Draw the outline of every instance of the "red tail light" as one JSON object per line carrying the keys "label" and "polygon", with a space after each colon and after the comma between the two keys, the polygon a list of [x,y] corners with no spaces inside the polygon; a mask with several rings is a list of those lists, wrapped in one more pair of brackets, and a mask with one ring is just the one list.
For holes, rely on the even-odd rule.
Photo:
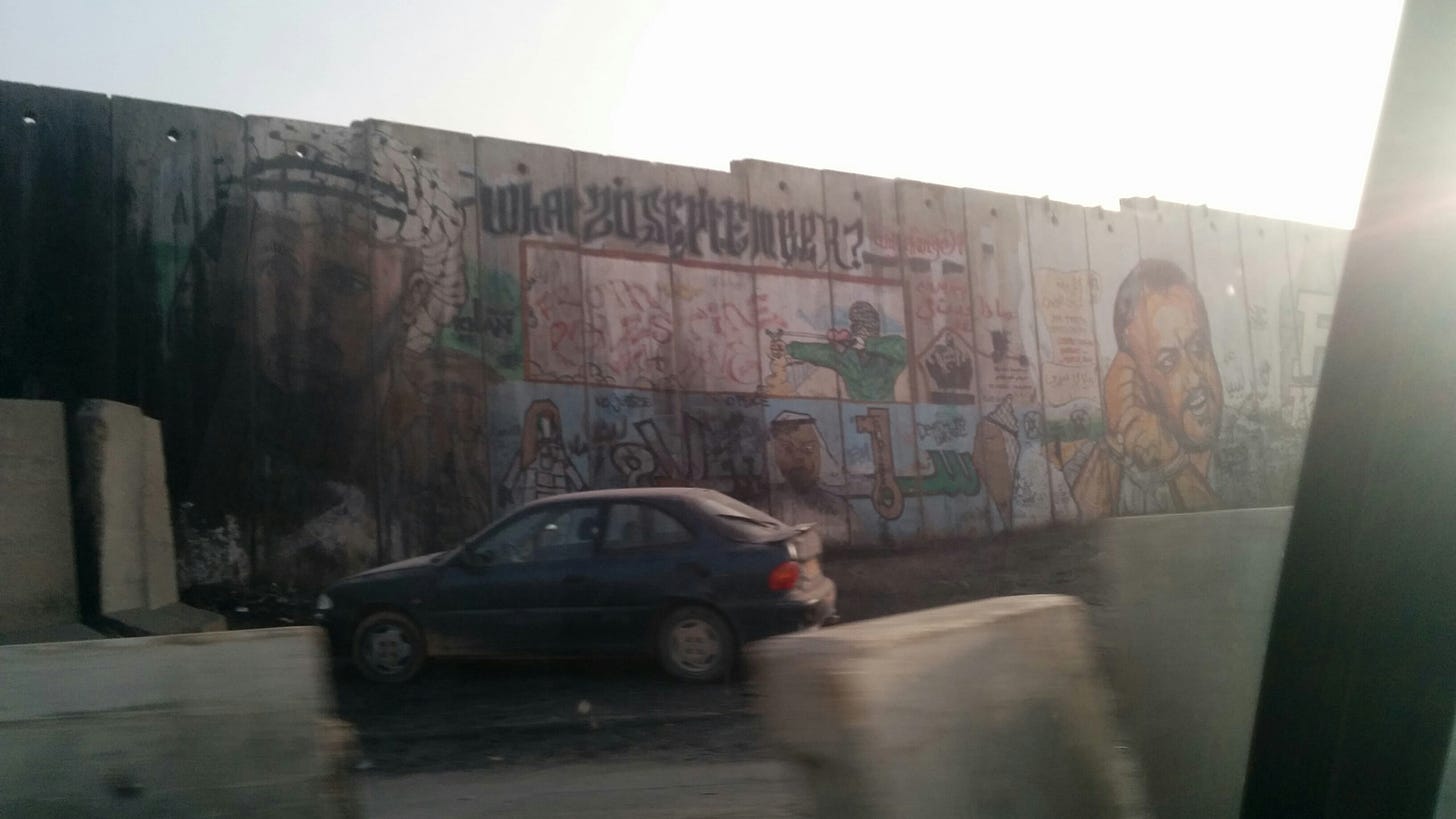
{"label": "red tail light", "polygon": [[795,562],[789,561],[781,564],[772,571],[767,579],[770,590],[775,591],[786,591],[792,589],[798,581],[801,567]]}

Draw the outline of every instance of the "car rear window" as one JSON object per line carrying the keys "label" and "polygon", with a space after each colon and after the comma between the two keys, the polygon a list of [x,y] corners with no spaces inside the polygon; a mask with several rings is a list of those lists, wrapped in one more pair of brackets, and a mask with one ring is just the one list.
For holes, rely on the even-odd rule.
{"label": "car rear window", "polygon": [[714,492],[693,497],[693,504],[712,520],[723,534],[735,540],[751,542],[762,542],[784,536],[793,531],[791,527],[762,511],[728,496]]}

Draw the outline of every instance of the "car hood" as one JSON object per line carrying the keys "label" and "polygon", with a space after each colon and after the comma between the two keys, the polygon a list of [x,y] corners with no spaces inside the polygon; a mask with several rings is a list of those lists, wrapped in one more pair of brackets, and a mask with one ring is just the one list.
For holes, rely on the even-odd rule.
{"label": "car hood", "polygon": [[360,572],[346,578],[343,582],[351,582],[356,580],[374,578],[385,575],[417,570],[439,564],[440,559],[447,553],[444,551],[409,558]]}

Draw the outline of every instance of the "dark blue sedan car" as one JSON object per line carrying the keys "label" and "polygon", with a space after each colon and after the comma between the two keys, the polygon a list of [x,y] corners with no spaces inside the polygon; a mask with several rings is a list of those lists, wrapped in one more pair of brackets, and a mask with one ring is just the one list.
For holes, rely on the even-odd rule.
{"label": "dark blue sedan car", "polygon": [[428,657],[494,657],[653,654],[668,673],[687,680],[715,680],[728,673],[740,645],[765,637],[828,624],[836,620],[836,587],[822,571],[822,542],[812,525],[791,526],[717,491],[690,488],[586,491],[533,502],[450,550],[405,560],[354,575],[330,586],[318,600],[316,618],[327,629],[336,652],[348,655],[368,679],[396,683],[414,677]]}

